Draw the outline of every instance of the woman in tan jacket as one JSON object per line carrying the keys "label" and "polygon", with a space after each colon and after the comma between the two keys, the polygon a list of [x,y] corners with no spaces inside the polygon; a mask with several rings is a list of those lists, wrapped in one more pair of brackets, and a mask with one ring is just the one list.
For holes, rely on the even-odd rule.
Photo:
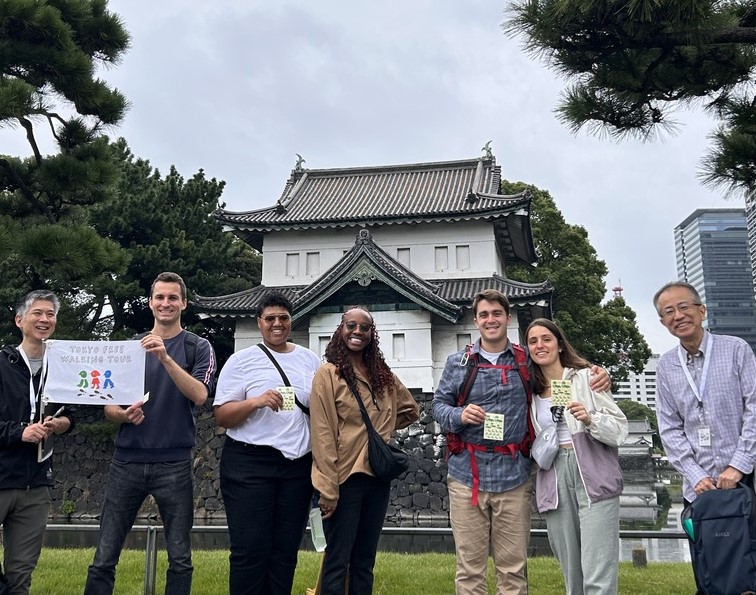
{"label": "woman in tan jacket", "polygon": [[372,593],[373,571],[377,547],[389,499],[389,484],[375,477],[368,461],[368,435],[353,389],[362,401],[376,430],[388,441],[395,429],[406,427],[419,418],[419,408],[411,394],[386,364],[378,345],[379,341],[373,318],[364,308],[356,307],[345,312],[325,351],[326,362],[315,374],[310,398],[312,450],[313,455],[312,482],[318,492],[327,544],[320,580],[320,595],[367,595]]}

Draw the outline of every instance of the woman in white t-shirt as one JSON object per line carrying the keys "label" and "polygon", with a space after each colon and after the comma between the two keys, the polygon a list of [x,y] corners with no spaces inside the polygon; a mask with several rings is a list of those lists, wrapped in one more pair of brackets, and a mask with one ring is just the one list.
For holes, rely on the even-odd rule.
{"label": "woman in white t-shirt", "polygon": [[292,303],[281,294],[271,293],[258,305],[257,322],[262,335],[262,343],[234,353],[220,372],[214,403],[216,423],[227,430],[220,465],[220,483],[226,511],[230,542],[230,568],[229,591],[231,595],[249,594],[290,595],[299,547],[306,524],[312,496],[309,407],[312,379],[320,364],[319,358],[311,351],[287,341],[291,330]]}

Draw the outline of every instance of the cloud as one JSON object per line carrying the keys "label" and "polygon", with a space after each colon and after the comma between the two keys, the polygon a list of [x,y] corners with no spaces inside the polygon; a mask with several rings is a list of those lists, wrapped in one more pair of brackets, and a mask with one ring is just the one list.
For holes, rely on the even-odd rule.
{"label": "cloud", "polygon": [[[485,0],[431,0],[364,3],[341,0],[214,1],[182,0],[110,0],[109,9],[121,15],[133,37],[131,49],[118,67],[102,73],[103,77],[122,90],[132,103],[129,114],[113,136],[124,136],[135,154],[165,171],[173,164],[187,178],[199,169],[228,183],[223,198],[231,210],[247,210],[267,206],[276,201],[299,152],[313,168],[407,163],[475,157],[489,138],[505,179],[525,181],[549,190],[569,223],[585,226],[598,255],[609,264],[608,290],[622,281],[626,301],[638,314],[639,326],[655,352],[671,348],[675,341],[659,323],[649,300],[658,287],[676,277],[672,228],[698,207],[741,206],[701,187],[694,175],[714,124],[700,112],[680,113],[680,134],[663,142],[613,141],[570,132],[556,120],[553,111],[564,83],[552,71],[522,51],[519,40],[507,38],[501,30],[505,5]],[[22,139],[9,140],[14,131],[2,130],[0,136],[6,151],[27,152]]]}

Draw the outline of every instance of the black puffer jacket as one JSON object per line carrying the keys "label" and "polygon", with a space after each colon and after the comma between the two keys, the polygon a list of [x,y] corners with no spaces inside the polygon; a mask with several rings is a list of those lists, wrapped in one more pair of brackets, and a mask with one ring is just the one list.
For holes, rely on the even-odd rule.
{"label": "black puffer jacket", "polygon": [[[37,462],[38,452],[38,444],[22,442],[22,434],[25,427],[30,421],[31,410],[30,397],[30,371],[16,346],[5,346],[0,351],[0,489],[24,489],[53,484],[51,469],[52,456],[42,463]],[[45,414],[52,415],[59,407],[51,403],[46,409]],[[34,375],[35,394],[39,385],[41,373]],[[73,428],[73,419],[67,410],[64,415],[70,419]],[[33,421],[39,421],[39,410]]]}

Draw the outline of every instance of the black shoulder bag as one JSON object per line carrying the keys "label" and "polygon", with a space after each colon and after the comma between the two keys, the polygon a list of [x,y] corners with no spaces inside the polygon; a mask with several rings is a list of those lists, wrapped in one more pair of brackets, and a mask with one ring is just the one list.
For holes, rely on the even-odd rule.
{"label": "black shoulder bag", "polygon": [[369,463],[376,477],[384,482],[389,483],[409,468],[409,457],[406,452],[386,442],[373,426],[360,395],[352,383],[348,383],[350,390],[357,401],[368,433],[368,455]]}
{"label": "black shoulder bag", "polygon": [[[275,358],[267,347],[262,343],[258,343],[258,347],[264,352],[274,365],[280,374],[285,386],[289,387],[292,386],[287,376]],[[310,417],[310,409],[301,402],[294,393],[295,403],[303,412],[306,416]]]}

